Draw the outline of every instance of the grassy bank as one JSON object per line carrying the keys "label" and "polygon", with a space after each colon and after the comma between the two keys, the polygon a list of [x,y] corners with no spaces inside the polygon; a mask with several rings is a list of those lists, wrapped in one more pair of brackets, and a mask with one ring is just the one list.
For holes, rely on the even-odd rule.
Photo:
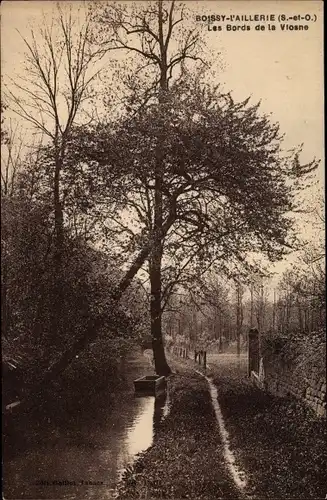
{"label": "grassy bank", "polygon": [[272,396],[254,387],[246,377],[246,367],[244,362],[239,369],[236,363],[217,359],[210,367],[210,373],[217,387],[219,403],[231,438],[231,445],[246,471],[256,497],[261,500],[284,499],[323,499],[327,493],[327,483],[326,476],[327,464],[326,441],[327,434],[325,422],[316,418],[311,410],[300,402]]}
{"label": "grassy bank", "polygon": [[159,427],[154,444],[146,452],[142,454],[133,467],[126,472],[120,490],[119,500],[129,500],[138,498],[151,499],[159,499],[163,498],[176,500],[186,498],[197,500],[227,499],[236,500],[240,497],[226,470],[222,457],[222,447],[213,409],[205,380],[201,377],[185,367],[180,367],[177,373],[171,376],[168,383],[170,403],[170,411]]}

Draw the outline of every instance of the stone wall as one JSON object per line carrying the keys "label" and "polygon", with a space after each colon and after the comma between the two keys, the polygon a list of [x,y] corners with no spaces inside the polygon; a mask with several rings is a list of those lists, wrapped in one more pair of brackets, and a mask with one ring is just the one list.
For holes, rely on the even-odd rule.
{"label": "stone wall", "polygon": [[311,370],[303,373],[296,365],[283,366],[283,363],[277,358],[266,360],[263,357],[263,368],[264,372],[263,379],[263,388],[273,394],[284,397],[292,396],[304,402],[312,408],[318,417],[326,417],[326,376],[324,376],[317,370]]}
{"label": "stone wall", "polygon": [[[277,396],[286,397],[293,397],[304,402],[313,409],[317,416],[326,418],[326,373],[325,369],[326,349],[326,345],[319,339],[299,339],[296,341],[285,338],[279,338],[270,343],[270,348],[265,348],[265,342],[260,342],[260,367],[257,371],[252,369],[250,375],[255,384],[259,387]],[[251,361],[251,356],[249,351],[249,368],[254,365]],[[256,344],[255,338],[251,341]]]}

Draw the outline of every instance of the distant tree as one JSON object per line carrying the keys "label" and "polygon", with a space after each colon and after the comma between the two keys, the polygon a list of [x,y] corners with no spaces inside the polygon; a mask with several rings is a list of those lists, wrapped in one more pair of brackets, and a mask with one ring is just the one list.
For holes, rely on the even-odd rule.
{"label": "distant tree", "polygon": [[300,253],[291,268],[287,269],[283,274],[278,285],[278,307],[279,311],[278,320],[278,328],[286,334],[293,331],[303,331],[309,333],[325,328],[325,311],[326,305],[325,292],[326,288],[325,283],[325,255],[323,247],[316,243],[312,243],[306,245]]}
{"label": "distant tree", "polygon": [[242,327],[244,317],[243,304],[244,286],[239,282],[235,282],[236,302],[236,328],[237,350],[237,355],[240,359]]}
{"label": "distant tree", "polygon": [[267,317],[269,297],[268,280],[262,277],[261,277],[254,282],[253,297],[253,308],[254,314],[256,321],[256,326],[258,330],[260,334],[264,331],[267,324]]}
{"label": "distant tree", "polygon": [[212,324],[212,338],[218,345],[219,350],[223,352],[226,342],[233,339],[232,332],[232,320],[234,313],[231,301],[231,289],[228,280],[215,272],[209,272],[204,275],[195,288],[194,293],[198,298],[197,301],[205,304],[209,310],[210,317]]}

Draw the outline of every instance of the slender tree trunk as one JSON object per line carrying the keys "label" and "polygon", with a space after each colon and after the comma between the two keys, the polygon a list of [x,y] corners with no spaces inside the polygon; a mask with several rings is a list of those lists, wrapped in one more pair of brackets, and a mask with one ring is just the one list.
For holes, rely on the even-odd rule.
{"label": "slender tree trunk", "polygon": [[150,305],[151,327],[151,332],[154,360],[156,373],[160,375],[168,375],[172,372],[166,360],[162,335],[162,308],[161,304],[162,284],[161,272],[162,266],[163,243],[162,238],[163,225],[162,202],[162,166],[163,162],[161,146],[162,141],[159,137],[156,154],[156,170],[155,189],[154,212],[154,221],[155,231],[161,236],[153,248],[150,260],[150,276],[151,298]]}
{"label": "slender tree trunk", "polygon": [[237,343],[237,355],[239,361],[240,359],[240,348],[241,332],[243,320],[242,301],[242,291],[240,285],[237,285],[236,289],[237,305],[236,313],[236,317]]}
{"label": "slender tree trunk", "polygon": [[63,241],[63,211],[60,198],[60,176],[62,168],[62,160],[58,151],[56,154],[55,168],[54,177],[54,193],[53,191],[54,199],[54,209],[55,237],[55,255],[56,263],[60,266],[62,261]]}
{"label": "slender tree trunk", "polygon": [[300,331],[303,331],[303,327],[302,312],[301,304],[299,302],[298,304],[298,327]]}
{"label": "slender tree trunk", "polygon": [[4,245],[2,258],[3,262],[2,266],[1,283],[1,319],[2,317],[1,324],[1,328],[2,334],[4,338],[8,338],[9,325],[8,318],[8,302],[7,289],[8,291],[7,282],[7,273],[6,248],[4,243]]}
{"label": "slender tree trunk", "polygon": [[64,294],[63,283],[64,279],[62,266],[63,262],[64,231],[63,226],[63,210],[60,197],[60,176],[62,168],[62,164],[61,153],[57,144],[56,146],[54,180],[53,196],[54,218],[54,235],[55,233],[54,244],[53,291],[54,291],[52,312],[51,316],[52,334],[54,341],[60,343],[60,339],[62,330],[61,318],[63,317],[62,312],[63,308]]}
{"label": "slender tree trunk", "polygon": [[254,286],[251,282],[250,289],[250,328],[253,328],[254,318]]}
{"label": "slender tree trunk", "polygon": [[276,329],[276,290],[274,290],[273,308],[272,315],[272,330],[275,331]]}

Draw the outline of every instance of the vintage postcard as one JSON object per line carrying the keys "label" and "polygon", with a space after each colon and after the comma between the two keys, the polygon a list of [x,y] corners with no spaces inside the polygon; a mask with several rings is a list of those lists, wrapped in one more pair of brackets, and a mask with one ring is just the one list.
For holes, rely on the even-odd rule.
{"label": "vintage postcard", "polygon": [[149,499],[237,500],[327,499],[326,465],[326,357],[323,28],[323,1],[313,0],[124,0],[76,1],[3,0],[1,6],[1,289],[3,456],[3,499],[8,500],[124,500]]}

